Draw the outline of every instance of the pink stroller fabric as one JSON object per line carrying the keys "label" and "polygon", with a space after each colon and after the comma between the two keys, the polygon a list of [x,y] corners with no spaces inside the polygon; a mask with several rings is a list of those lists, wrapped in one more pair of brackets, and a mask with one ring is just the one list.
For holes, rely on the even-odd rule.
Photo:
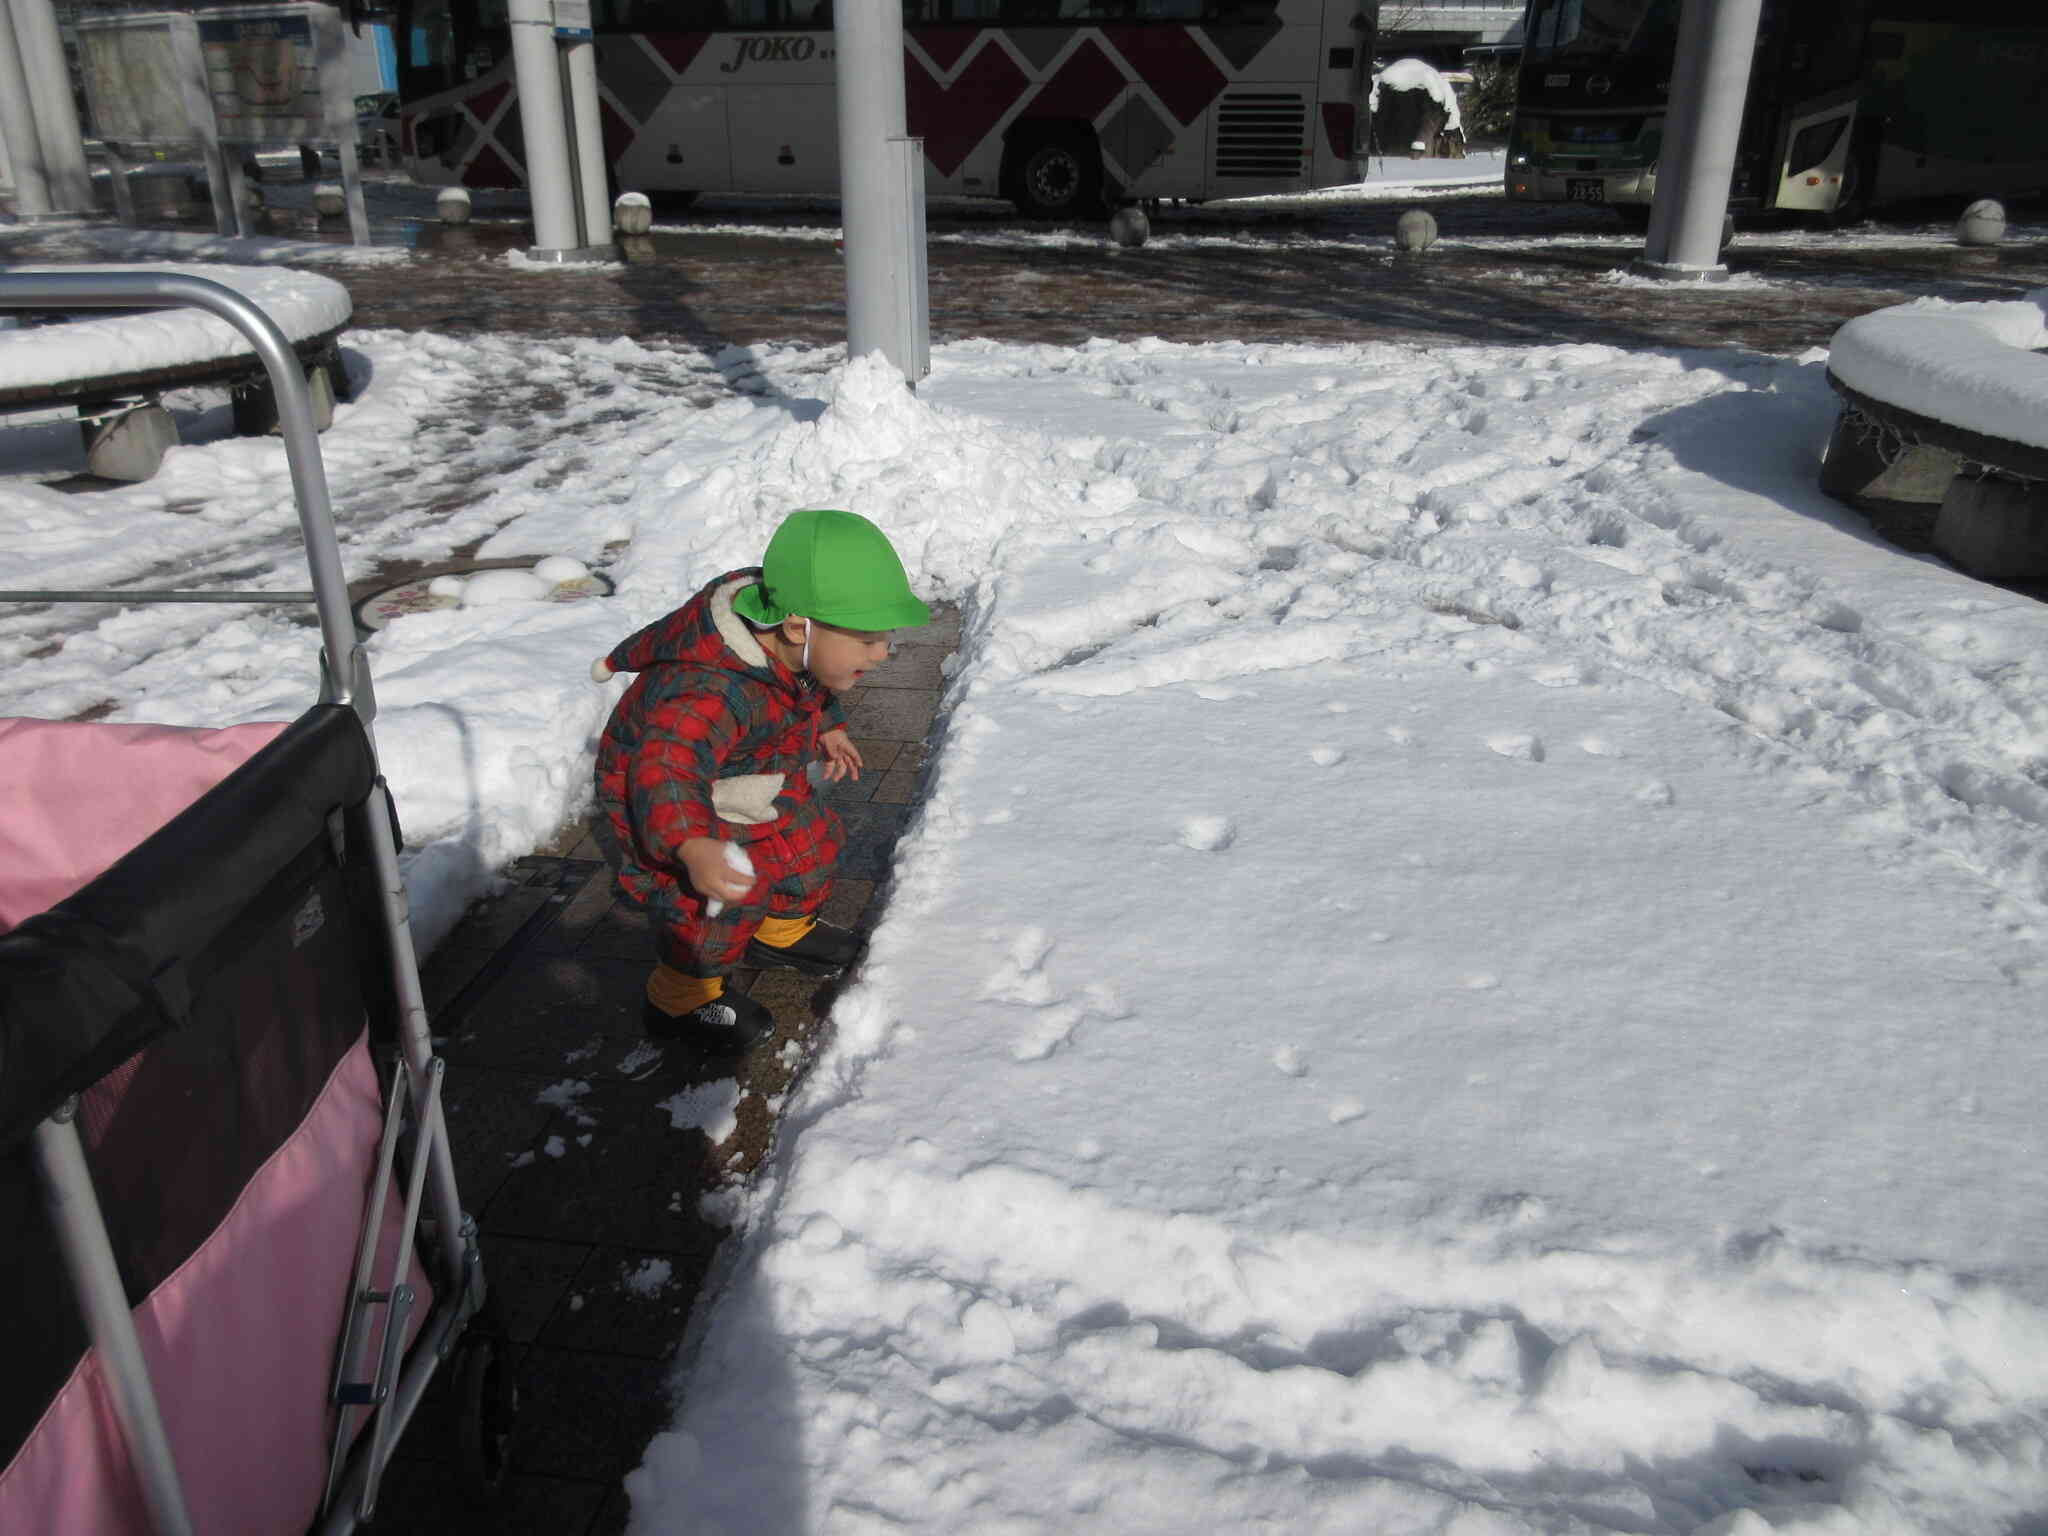
{"label": "pink stroller fabric", "polygon": [[[314,1520],[324,1491],[333,1420],[327,1393],[378,1150],[383,1109],[366,1033],[341,1055],[306,1116],[263,1164],[207,1239],[133,1309],[139,1338],[194,1523],[200,1532],[299,1533]],[[74,894],[188,807],[287,728],[275,722],[213,730],[0,719],[0,933]],[[89,1349],[0,1475],[0,1532],[149,1536],[150,1526],[97,1350]],[[383,1287],[404,1226],[402,1188],[386,1201],[376,1286]],[[81,1122],[91,1151],[94,1093],[113,1104],[124,1090],[125,1068],[88,1093]],[[413,1331],[431,1306],[432,1292],[415,1256],[408,1267],[419,1296]],[[372,1352],[383,1331],[382,1311],[374,1315]]]}
{"label": "pink stroller fabric", "polygon": [[[364,1038],[345,1055],[299,1131],[270,1159],[208,1242],[134,1310],[139,1336],[193,1520],[200,1532],[298,1533],[313,1523],[324,1488],[331,1421],[326,1398],[382,1116],[376,1077]],[[151,1528],[96,1351],[89,1351],[0,1479],[0,1531],[150,1536]],[[377,1283],[381,1286],[402,1224],[402,1199],[387,1202]],[[410,1282],[420,1291],[415,1326],[431,1302],[431,1291],[415,1259]]]}
{"label": "pink stroller fabric", "polygon": [[282,722],[266,722],[216,729],[15,719],[0,719],[0,933],[66,899],[212,788],[286,728]]}

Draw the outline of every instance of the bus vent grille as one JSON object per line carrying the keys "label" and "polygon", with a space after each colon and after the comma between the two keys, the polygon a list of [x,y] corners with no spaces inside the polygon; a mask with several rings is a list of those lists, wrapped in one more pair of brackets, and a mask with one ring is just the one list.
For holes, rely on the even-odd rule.
{"label": "bus vent grille", "polygon": [[1218,178],[1270,179],[1297,179],[1303,174],[1306,104],[1297,94],[1239,92],[1225,95],[1219,106],[1215,146],[1215,173]]}

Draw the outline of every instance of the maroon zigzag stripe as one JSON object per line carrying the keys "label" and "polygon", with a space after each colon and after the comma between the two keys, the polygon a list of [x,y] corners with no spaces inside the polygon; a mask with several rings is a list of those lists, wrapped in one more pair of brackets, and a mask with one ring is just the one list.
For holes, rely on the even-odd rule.
{"label": "maroon zigzag stripe", "polygon": [[942,175],[952,175],[975,146],[979,144],[1029,82],[1004,48],[990,45],[979,53],[949,87],[939,83],[917,57],[906,50],[906,115],[909,135],[923,137],[926,157]]}
{"label": "maroon zigzag stripe", "polygon": [[1114,26],[1102,28],[1104,37],[1140,80],[1144,81],[1184,126],[1191,123],[1222,91],[1228,80],[1187,28]]}
{"label": "maroon zigzag stripe", "polygon": [[1092,122],[1122,93],[1128,83],[1122,72],[1094,38],[1089,38],[1076,48],[1052,78],[1045,84],[1020,115],[1027,119],[1071,119]]}

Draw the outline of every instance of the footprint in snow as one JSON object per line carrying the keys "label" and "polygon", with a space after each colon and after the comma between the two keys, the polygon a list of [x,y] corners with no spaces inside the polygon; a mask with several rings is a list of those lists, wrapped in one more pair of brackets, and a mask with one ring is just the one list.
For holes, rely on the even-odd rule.
{"label": "footprint in snow", "polygon": [[1499,733],[1488,738],[1486,744],[1491,751],[1505,758],[1539,763],[1545,761],[1545,753],[1542,743],[1535,735],[1526,733]]}
{"label": "footprint in snow", "polygon": [[1291,1045],[1283,1045],[1274,1049],[1271,1056],[1272,1063],[1280,1072],[1288,1076],[1298,1078],[1306,1075],[1308,1069],[1296,1047]]}
{"label": "footprint in snow", "polygon": [[1236,828],[1229,817],[1204,815],[1187,818],[1181,825],[1179,841],[1185,846],[1196,851],[1222,851],[1230,847],[1235,840]]}
{"label": "footprint in snow", "polygon": [[1342,749],[1326,745],[1319,745],[1309,752],[1310,759],[1319,766],[1332,767],[1344,761],[1346,755]]}
{"label": "footprint in snow", "polygon": [[1347,1096],[1332,1103],[1327,1112],[1328,1121],[1334,1125],[1340,1125],[1362,1117],[1367,1113],[1365,1107],[1358,1099]]}
{"label": "footprint in snow", "polygon": [[1639,803],[1652,808],[1667,808],[1675,804],[1675,792],[1671,785],[1661,780],[1650,780],[1639,786],[1632,797]]}

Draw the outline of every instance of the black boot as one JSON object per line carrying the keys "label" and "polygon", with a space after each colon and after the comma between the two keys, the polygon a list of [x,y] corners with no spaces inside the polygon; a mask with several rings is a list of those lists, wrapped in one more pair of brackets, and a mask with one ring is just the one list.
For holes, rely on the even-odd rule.
{"label": "black boot", "polygon": [[774,1017],[768,1008],[743,994],[727,992],[681,1016],[669,1014],[648,1001],[643,1010],[643,1031],[650,1039],[687,1042],[715,1054],[740,1054],[773,1035]]}
{"label": "black boot", "polygon": [[769,946],[756,938],[750,939],[743,964],[761,967],[789,967],[810,975],[833,976],[846,969],[858,954],[860,945],[855,935],[845,929],[819,921],[795,944],[784,947]]}

